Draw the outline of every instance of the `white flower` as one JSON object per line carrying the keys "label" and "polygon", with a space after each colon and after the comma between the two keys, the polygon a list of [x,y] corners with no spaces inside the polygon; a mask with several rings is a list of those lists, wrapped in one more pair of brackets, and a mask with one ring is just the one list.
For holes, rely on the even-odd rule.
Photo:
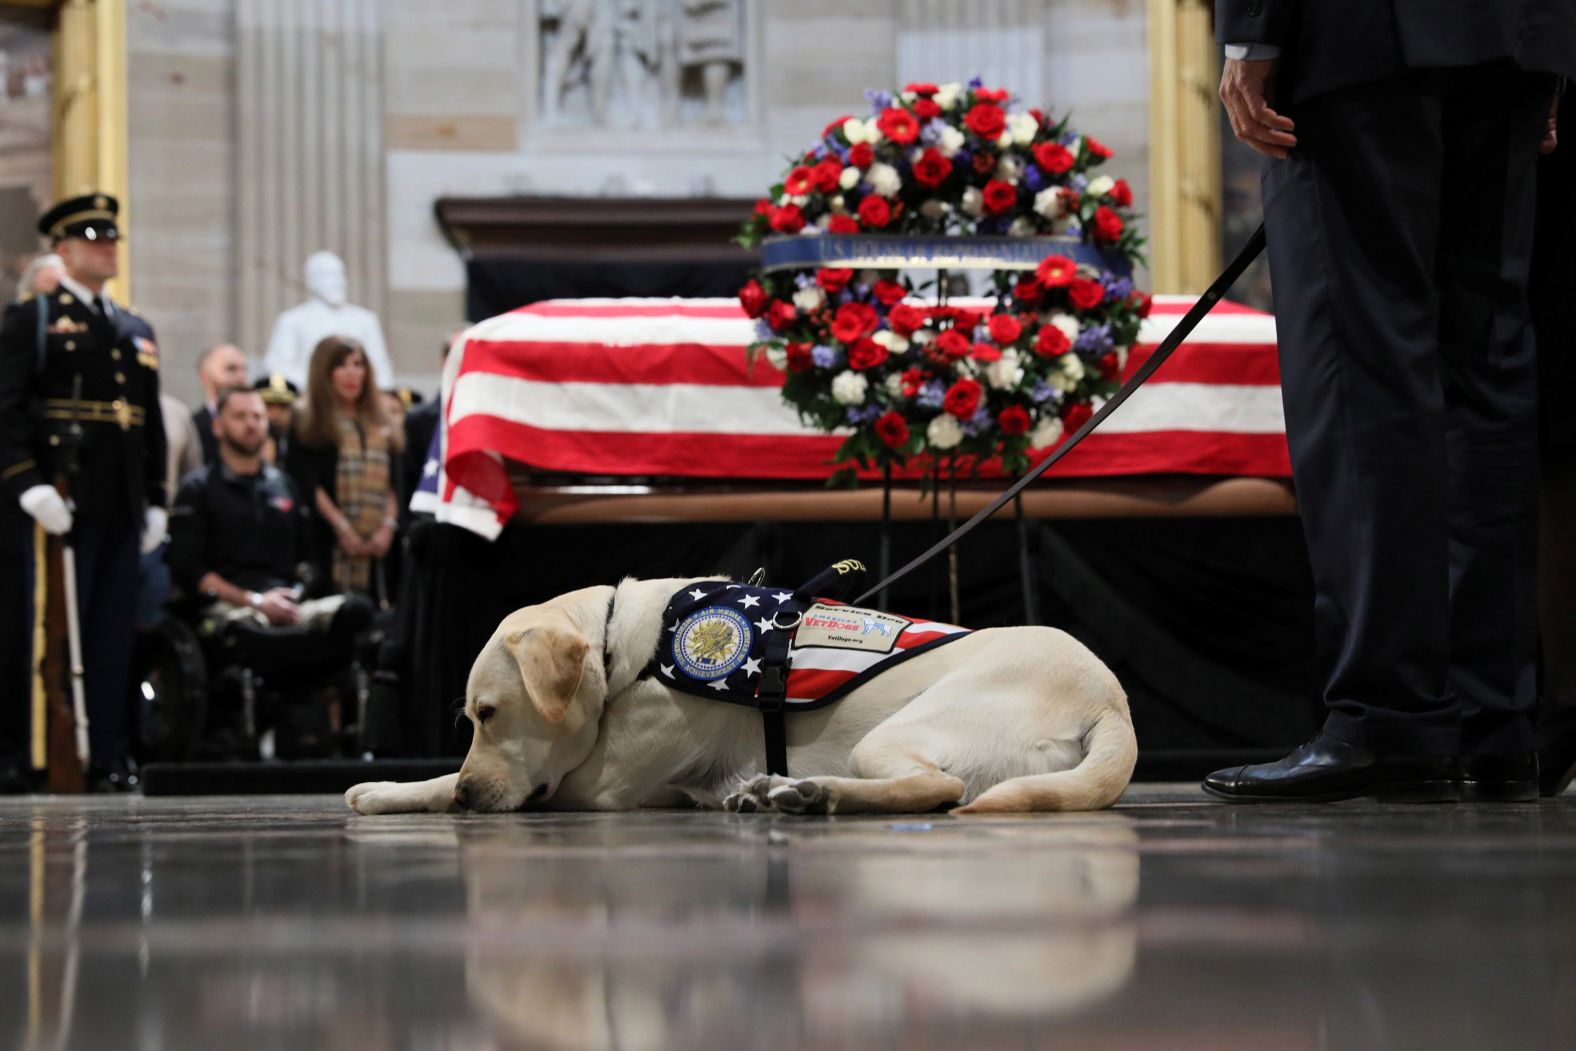
{"label": "white flower", "polygon": [[952,448],[961,442],[964,436],[961,426],[953,416],[944,413],[932,419],[926,429],[926,440],[933,449],[944,450]]}
{"label": "white flower", "polygon": [[1017,353],[1008,351],[1000,359],[990,364],[986,371],[986,377],[989,384],[993,389],[1006,390],[1015,388],[1024,378],[1025,370],[1020,366]]}
{"label": "white flower", "polygon": [[918,96],[916,92],[905,90],[900,92],[897,97],[901,101],[907,103],[913,102]]}
{"label": "white flower", "polygon": [[[1058,370],[1048,374],[1046,380],[1049,384],[1064,394],[1072,392],[1077,386],[1077,381],[1070,378],[1064,371]],[[1070,357],[1073,355],[1069,354],[1063,357]]]}
{"label": "white flower", "polygon": [[1021,175],[1023,170],[1023,165],[1020,160],[1009,155],[1004,155],[998,163],[994,173],[995,178],[1011,183],[1015,183]]}
{"label": "white flower", "polygon": [[1125,370],[1129,355],[1130,346],[1117,346],[1115,350],[1117,365],[1118,375],[1121,375]]}
{"label": "white flower", "polygon": [[1026,237],[1033,234],[1035,229],[1034,223],[1026,217],[1020,216],[1014,219],[1010,225],[1007,232],[1009,236],[1020,237]]}
{"label": "white flower", "polygon": [[842,131],[849,144],[853,145],[868,141],[865,122],[853,117],[849,117],[842,123]]}
{"label": "white flower", "polygon": [[1065,144],[1067,150],[1076,158],[1080,153],[1082,146],[1082,138],[1076,135],[1071,141]]}
{"label": "white flower", "polygon": [[1032,114],[1024,113],[1017,113],[1008,117],[1007,127],[1011,134],[1013,142],[1018,145],[1027,145],[1032,143],[1039,129],[1039,122]]}
{"label": "white flower", "polygon": [[775,369],[782,371],[786,370],[787,356],[786,349],[782,345],[772,344],[767,347],[765,354],[768,363]]}
{"label": "white flower", "polygon": [[813,285],[797,290],[793,296],[793,303],[802,314],[811,314],[818,310],[824,302],[825,298],[821,290]]}
{"label": "white flower", "polygon": [[1036,449],[1049,447],[1055,444],[1062,436],[1064,429],[1061,419],[1054,415],[1047,415],[1034,427],[1030,435],[1030,447]]}
{"label": "white flower", "polygon": [[833,213],[841,214],[846,211],[844,198],[840,193],[830,198],[828,202],[829,207]]}
{"label": "white flower", "polygon": [[956,82],[950,82],[940,86],[932,98],[944,111],[954,108],[961,99],[963,92],[963,85]]}
{"label": "white flower", "polygon": [[966,137],[963,132],[948,124],[942,130],[939,136],[937,147],[943,156],[951,158],[962,148],[966,141]]}
{"label": "white flower", "polygon": [[913,344],[920,346],[926,345],[933,341],[935,334],[933,331],[927,328],[922,328],[915,331],[910,337]]}
{"label": "white flower", "polygon": [[1086,371],[1080,357],[1075,353],[1067,353],[1060,356],[1059,361],[1061,372],[1065,375],[1075,384],[1086,376]]}
{"label": "white flower", "polygon": [[926,218],[935,219],[942,218],[952,210],[949,203],[931,197],[921,204],[919,210]]}
{"label": "white flower", "polygon": [[995,141],[998,147],[1005,150],[1011,146],[1013,142],[1013,138],[1010,129],[1004,127],[1004,129]]}
{"label": "white flower", "polygon": [[878,195],[889,198],[895,196],[902,187],[902,179],[894,167],[884,163],[877,163],[872,165],[864,177]]}
{"label": "white flower", "polygon": [[1091,180],[1087,185],[1085,191],[1087,196],[1098,198],[1106,196],[1114,187],[1115,181],[1110,175],[1101,175]]}
{"label": "white flower", "polygon": [[1081,331],[1081,323],[1071,315],[1062,312],[1058,312],[1046,319],[1046,323],[1058,328],[1066,337],[1070,344],[1075,342]]}
{"label": "white flower", "polygon": [[844,190],[849,190],[855,187],[858,183],[861,177],[860,169],[853,166],[849,166],[844,168],[840,174],[839,181],[839,186]]}
{"label": "white flower", "polygon": [[864,141],[873,144],[879,143],[884,138],[884,134],[879,128],[876,117],[873,116],[864,121]]}
{"label": "white flower", "polygon": [[976,218],[983,214],[983,194],[978,188],[970,186],[964,191],[961,201],[961,209],[967,215]]}
{"label": "white flower", "polygon": [[1048,219],[1054,220],[1061,218],[1065,211],[1063,198],[1057,187],[1048,187],[1038,192],[1035,197],[1033,207],[1036,212]]}
{"label": "white flower", "polygon": [[872,340],[887,349],[891,355],[899,355],[909,350],[909,340],[890,330],[884,329],[871,336]]}
{"label": "white flower", "polygon": [[845,370],[834,377],[831,388],[834,399],[841,405],[860,405],[864,403],[868,386],[868,381],[865,376],[857,372]]}
{"label": "white flower", "polygon": [[884,384],[887,394],[894,399],[903,399],[904,395],[904,381],[901,373],[893,372],[886,377]]}

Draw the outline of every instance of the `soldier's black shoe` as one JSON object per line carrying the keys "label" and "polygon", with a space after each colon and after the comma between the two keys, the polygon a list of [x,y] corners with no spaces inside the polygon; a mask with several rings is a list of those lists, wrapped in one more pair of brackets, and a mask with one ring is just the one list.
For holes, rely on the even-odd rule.
{"label": "soldier's black shoe", "polygon": [[1539,794],[1546,798],[1561,795],[1576,777],[1576,708],[1567,708],[1554,712],[1544,712],[1537,733],[1537,752],[1539,764]]}
{"label": "soldier's black shoe", "polygon": [[120,793],[136,791],[140,782],[134,767],[126,759],[122,758],[103,764],[95,763],[90,765],[86,779],[88,792],[96,793]]}
{"label": "soldier's black shoe", "polygon": [[1238,802],[1329,802],[1368,797],[1391,802],[1447,802],[1459,799],[1454,757],[1376,752],[1320,734],[1277,762],[1230,768],[1210,774],[1202,784],[1204,791],[1218,798]]}
{"label": "soldier's black shoe", "polygon": [[1468,802],[1534,802],[1539,796],[1539,765],[1537,752],[1524,752],[1498,755],[1464,756],[1458,760],[1458,781],[1462,800]]}

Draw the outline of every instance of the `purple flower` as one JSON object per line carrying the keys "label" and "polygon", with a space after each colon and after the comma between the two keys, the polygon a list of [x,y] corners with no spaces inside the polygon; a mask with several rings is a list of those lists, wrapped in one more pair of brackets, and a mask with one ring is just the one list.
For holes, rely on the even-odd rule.
{"label": "purple flower", "polygon": [[926,408],[941,408],[945,395],[945,386],[939,381],[934,380],[921,387],[915,398],[916,404]]}
{"label": "purple flower", "polygon": [[890,108],[894,99],[890,92],[872,89],[867,89],[864,93],[872,108],[873,115],[879,116],[884,109]]}
{"label": "purple flower", "polygon": [[1133,290],[1133,282],[1129,279],[1109,273],[1102,276],[1102,282],[1106,289],[1105,302],[1114,302],[1126,299],[1130,296]]}
{"label": "purple flower", "polygon": [[972,89],[977,89],[983,86],[982,76],[976,75],[971,77],[967,83],[968,87]]}
{"label": "purple flower", "polygon": [[968,170],[971,167],[973,158],[973,153],[966,149],[959,149],[952,159],[955,170],[960,169]]}
{"label": "purple flower", "polygon": [[800,273],[795,275],[794,279],[796,287],[802,289],[815,284],[815,280],[813,275],[808,273]]}
{"label": "purple flower", "polygon": [[989,427],[991,421],[990,412],[982,405],[971,418],[961,424],[961,428],[967,436],[976,436]]}
{"label": "purple flower", "polygon": [[1037,381],[1030,392],[1030,398],[1037,406],[1049,400],[1059,400],[1061,394],[1057,389],[1046,382],[1042,380]]}
{"label": "purple flower", "polygon": [[1044,187],[1044,177],[1036,164],[1029,164],[1023,176],[1024,184],[1028,190],[1036,193]]}
{"label": "purple flower", "polygon": [[935,145],[939,144],[943,132],[947,125],[941,118],[933,118],[922,125],[920,132],[920,142],[925,145]]}
{"label": "purple flower", "polygon": [[826,368],[836,367],[840,362],[841,355],[839,351],[824,345],[817,345],[811,348],[812,360],[817,367]]}
{"label": "purple flower", "polygon": [[845,416],[849,424],[857,426],[870,422],[883,414],[884,410],[880,405],[871,404],[863,406],[851,406],[846,409]]}
{"label": "purple flower", "polygon": [[1085,190],[1089,181],[1086,175],[1082,173],[1074,173],[1070,176],[1069,183],[1072,188],[1080,192]]}
{"label": "purple flower", "polygon": [[1088,325],[1081,330],[1072,348],[1079,353],[1098,356],[1110,350],[1113,345],[1109,324],[1102,325]]}
{"label": "purple flower", "polygon": [[772,339],[775,335],[766,319],[763,317],[755,320],[755,328],[757,340],[762,341]]}

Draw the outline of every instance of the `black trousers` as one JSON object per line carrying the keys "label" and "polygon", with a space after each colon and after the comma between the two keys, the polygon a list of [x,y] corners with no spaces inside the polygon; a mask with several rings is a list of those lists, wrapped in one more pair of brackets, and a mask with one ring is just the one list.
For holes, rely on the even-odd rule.
{"label": "black trousers", "polygon": [[1283,396],[1295,487],[1314,577],[1317,658],[1325,679],[1326,733],[1354,744],[1421,754],[1488,754],[1529,749],[1536,698],[1536,371],[1526,292],[1533,224],[1536,150],[1553,96],[1553,78],[1521,72],[1508,63],[1419,74],[1317,96],[1293,112],[1299,144],[1290,159],[1265,163],[1263,192],[1278,325]]}
{"label": "black trousers", "polygon": [[[94,764],[110,764],[128,755],[131,704],[130,671],[138,580],[140,521],[77,518],[69,538],[75,554],[79,625],[84,671],[84,699],[89,722],[89,746]],[[29,549],[27,590],[30,616],[36,564]]]}

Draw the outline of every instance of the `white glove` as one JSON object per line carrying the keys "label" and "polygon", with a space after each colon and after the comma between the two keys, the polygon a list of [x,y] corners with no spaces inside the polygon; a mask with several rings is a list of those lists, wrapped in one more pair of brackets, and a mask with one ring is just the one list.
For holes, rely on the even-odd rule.
{"label": "white glove", "polygon": [[165,509],[157,507],[148,507],[145,512],[145,525],[142,535],[140,547],[141,553],[145,555],[154,551],[164,542],[167,532],[168,516]]}
{"label": "white glove", "polygon": [[71,530],[73,522],[72,513],[56,489],[49,485],[36,485],[24,491],[19,499],[22,508],[39,523],[48,534],[57,536],[66,534]]}

